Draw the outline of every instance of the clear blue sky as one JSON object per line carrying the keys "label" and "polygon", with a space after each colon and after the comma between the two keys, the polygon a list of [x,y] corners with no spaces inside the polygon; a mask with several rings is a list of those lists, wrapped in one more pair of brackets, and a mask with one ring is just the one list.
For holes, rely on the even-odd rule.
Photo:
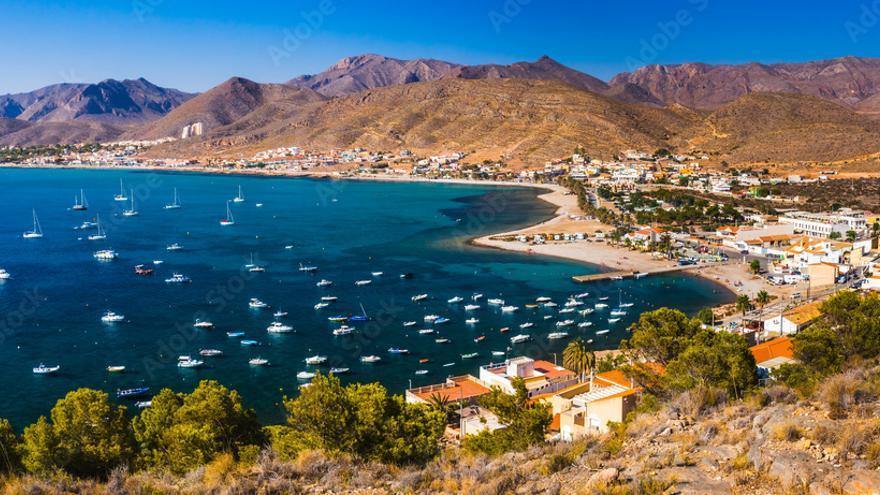
{"label": "clear blue sky", "polygon": [[108,78],[144,77],[160,85],[200,92],[236,74],[262,82],[281,82],[301,74],[318,72],[344,56],[369,52],[403,58],[430,57],[463,63],[510,63],[547,54],[565,64],[605,79],[641,64],[696,61],[719,63],[798,61],[851,55],[880,57],[880,14],[877,0],[843,0],[836,2],[773,0],[675,0],[649,1],[449,0],[432,2],[376,0],[364,1],[336,0],[239,1],[213,0],[97,0],[85,1],[0,0],[0,44],[4,67],[0,76],[0,93],[26,91],[57,82],[92,82]]}

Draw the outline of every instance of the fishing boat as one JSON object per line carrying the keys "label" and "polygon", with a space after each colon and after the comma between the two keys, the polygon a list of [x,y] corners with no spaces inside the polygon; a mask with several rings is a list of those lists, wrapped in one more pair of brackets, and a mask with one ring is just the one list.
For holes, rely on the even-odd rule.
{"label": "fishing boat", "polygon": [[320,302],[316,304],[315,303],[314,308],[316,310],[320,310],[329,307],[329,303],[324,302]]}
{"label": "fishing boat", "polygon": [[181,208],[181,204],[179,203],[178,194],[177,188],[174,188],[173,198],[173,202],[169,204],[165,204],[162,208],[166,210],[179,209]]}
{"label": "fishing boat", "polygon": [[36,209],[32,210],[33,216],[33,226],[32,230],[24,232],[22,235],[23,238],[28,239],[43,238],[43,232],[35,210]]}
{"label": "fishing boat", "polygon": [[511,313],[519,311],[519,307],[518,306],[510,305],[506,305],[508,306],[503,306],[501,307],[501,311],[505,313]]}
{"label": "fishing boat", "polygon": [[535,301],[538,303],[543,303],[550,302],[552,299],[550,297],[544,296],[540,296],[542,297],[537,297]]}
{"label": "fishing boat", "polygon": [[437,338],[436,340],[435,338],[435,343],[440,344],[447,344],[451,342],[448,338]]}
{"label": "fishing boat", "polygon": [[519,325],[520,330],[521,329],[526,329],[530,328],[534,326],[534,324],[530,322],[526,322]]}
{"label": "fishing boat", "polygon": [[420,369],[414,372],[415,375],[420,375],[418,376],[424,375],[428,373],[428,370]]}
{"label": "fishing boat", "polygon": [[247,362],[252,366],[265,366],[269,365],[269,361],[266,359],[259,357],[251,359]]}
{"label": "fishing boat", "polygon": [[493,299],[488,299],[487,302],[489,305],[502,306],[505,304],[505,300],[498,298],[491,298]]}
{"label": "fishing boat", "polygon": [[114,196],[114,200],[116,201],[125,202],[123,201],[128,201],[128,197],[125,195],[123,181],[120,177],[120,192]]}
{"label": "fishing boat", "polygon": [[322,296],[321,299],[321,301],[328,302],[333,302],[338,300],[338,297],[336,296]]}
{"label": "fishing boat", "polygon": [[111,323],[123,321],[125,317],[124,316],[108,310],[101,316],[101,321],[105,323]]}
{"label": "fishing boat", "polygon": [[605,330],[601,330],[596,332],[596,335],[602,335],[606,334],[610,332],[610,330],[606,329]]}
{"label": "fishing boat", "polygon": [[74,204],[72,205],[71,210],[78,211],[84,211],[88,209],[88,205],[82,189],[80,191],[80,196],[75,196]]}
{"label": "fishing boat", "polygon": [[288,315],[288,313],[287,311],[279,310],[274,313],[273,312],[273,317],[278,318],[284,317]]}
{"label": "fishing boat", "polygon": [[475,343],[479,343],[485,340],[487,336],[483,335],[479,335],[481,336],[478,336],[473,339]]}
{"label": "fishing boat", "polygon": [[355,330],[353,327],[350,327],[344,325],[340,327],[333,330],[332,333],[335,336],[340,336],[352,334]]}
{"label": "fishing boat", "polygon": [[474,311],[480,309],[481,307],[480,305],[470,304],[464,306],[464,310],[467,311]]}
{"label": "fishing boat", "polygon": [[562,321],[556,322],[556,327],[560,328],[574,325],[576,323],[572,320],[564,320]]}
{"label": "fishing boat", "polygon": [[419,294],[411,297],[412,302],[419,302],[427,299],[428,298],[428,294]]}
{"label": "fishing boat", "polygon": [[242,188],[239,184],[238,189],[238,194],[231,200],[235,203],[241,203],[245,201],[245,198],[242,191]]}
{"label": "fishing boat", "polygon": [[310,273],[318,271],[318,267],[316,266],[304,265],[301,262],[299,265],[299,271],[304,272]]}
{"label": "fishing boat", "polygon": [[333,285],[333,282],[325,279],[323,279],[315,284],[318,287],[327,287]]}
{"label": "fishing boat", "polygon": [[233,216],[228,200],[226,206],[226,218],[220,220],[219,222],[220,226],[231,226],[235,224],[234,216]]}
{"label": "fishing boat", "polygon": [[180,244],[176,243],[173,243],[166,246],[166,250],[169,251],[178,251],[183,249],[183,248]]}
{"label": "fishing boat", "polygon": [[0,268],[0,280],[6,280],[11,278],[11,275],[4,269]]}
{"label": "fishing boat", "polygon": [[277,334],[285,333],[289,333],[293,331],[293,327],[289,326],[277,321],[273,321],[267,328],[267,332]]}
{"label": "fishing boat", "polygon": [[125,217],[133,217],[138,215],[139,214],[137,210],[136,209],[135,202],[135,198],[132,189],[131,196],[131,205],[129,209],[123,211],[122,214]]}
{"label": "fishing boat", "polygon": [[463,298],[459,296],[456,296],[447,300],[447,303],[452,304],[456,304],[461,302],[464,300]]}
{"label": "fishing boat", "polygon": [[530,340],[531,340],[531,336],[524,334],[520,334],[510,338],[511,345],[512,344],[517,344],[526,342]]}
{"label": "fishing boat", "polygon": [[165,279],[165,283],[184,284],[190,283],[193,281],[188,277],[179,273],[175,273],[169,278]]}
{"label": "fishing boat", "polygon": [[328,374],[346,374],[350,372],[350,369],[346,367],[334,367],[329,370]]}
{"label": "fishing boat", "polygon": [[415,321],[408,321],[403,323],[403,327],[406,328],[413,327],[417,325],[417,322]]}
{"label": "fishing boat", "polygon": [[127,366],[120,366],[122,365],[117,366],[111,365],[106,368],[106,370],[110,373],[121,373],[125,371],[126,367]]}
{"label": "fishing boat", "polygon": [[216,357],[224,355],[222,354],[224,353],[220,350],[214,349],[203,349],[199,351],[199,355],[203,357]]}
{"label": "fishing boat", "polygon": [[300,380],[309,380],[313,379],[316,375],[316,373],[308,371],[302,371],[297,373],[296,377]]}
{"label": "fishing boat", "polygon": [[427,328],[425,329],[420,329],[418,333],[423,335],[436,333],[434,329]]}
{"label": "fishing boat", "polygon": [[135,387],[137,388],[121,389],[117,389],[116,394],[117,398],[131,398],[140,397],[148,394],[150,389],[147,387]]}
{"label": "fishing boat", "polygon": [[393,354],[409,354],[409,350],[395,347],[392,347],[388,349],[388,353]]}
{"label": "fishing boat", "polygon": [[465,323],[469,325],[474,325],[478,323],[479,323],[480,320],[476,318],[469,318],[465,320]]}
{"label": "fishing boat", "polygon": [[268,307],[268,305],[264,302],[257,298],[250,298],[248,305],[251,309],[260,309]]}
{"label": "fishing boat", "polygon": [[233,332],[228,332],[226,333],[227,337],[232,338],[237,338],[241,337],[245,335],[245,332],[239,331],[231,331]]}
{"label": "fishing boat", "polygon": [[570,335],[566,332],[552,332],[546,337],[550,340],[557,340],[566,338]]}
{"label": "fishing boat", "polygon": [[32,368],[33,374],[40,375],[45,375],[54,374],[58,372],[61,367],[60,365],[52,366],[48,366],[41,364],[33,369]]}
{"label": "fishing boat", "polygon": [[146,268],[144,264],[139,264],[134,267],[134,270],[135,274],[142,276],[148,276],[153,274],[154,270],[151,268]]}
{"label": "fishing boat", "polygon": [[462,354],[461,357],[464,360],[473,359],[479,357],[479,353],[477,352],[471,352],[473,353]]}
{"label": "fishing boat", "polygon": [[362,356],[360,359],[361,362],[367,364],[377,363],[381,361],[381,357],[374,355],[369,355],[367,356]]}
{"label": "fishing boat", "polygon": [[96,224],[97,232],[94,234],[88,236],[87,238],[89,241],[104,240],[106,239],[106,233],[103,229],[101,225],[99,215],[96,215]]}
{"label": "fishing boat", "polygon": [[307,365],[320,365],[326,363],[328,357],[320,355],[316,355],[305,358],[304,361]]}
{"label": "fishing boat", "polygon": [[194,328],[198,328],[209,329],[214,327],[213,323],[209,321],[203,321],[199,319],[196,319],[195,323],[193,325]]}
{"label": "fishing boat", "polygon": [[255,340],[240,340],[240,345],[247,347],[260,345],[259,344],[259,342]]}
{"label": "fishing boat", "polygon": [[105,250],[101,250],[94,252],[93,256],[96,260],[103,261],[111,261],[117,259],[118,255],[115,251],[109,249]]}
{"label": "fishing boat", "polygon": [[436,319],[435,319],[433,323],[436,324],[443,324],[447,323],[451,321],[449,318],[443,317],[442,316]]}
{"label": "fishing boat", "polygon": [[580,328],[587,328],[592,326],[594,324],[591,322],[582,322],[577,325],[579,329]]}

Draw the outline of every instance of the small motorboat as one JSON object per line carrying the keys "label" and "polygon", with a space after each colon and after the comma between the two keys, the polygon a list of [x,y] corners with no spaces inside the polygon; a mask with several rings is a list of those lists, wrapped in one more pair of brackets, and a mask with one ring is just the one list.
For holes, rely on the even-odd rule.
{"label": "small motorboat", "polygon": [[375,271],[370,274],[374,277],[379,277],[383,275],[385,273],[381,271]]}
{"label": "small motorboat", "polygon": [[110,261],[114,260],[118,258],[118,253],[109,249],[101,250],[94,252],[93,256],[96,260],[101,261]]}
{"label": "small motorboat", "polygon": [[546,303],[542,303],[545,308],[554,308],[558,306],[558,304],[552,301],[550,301]]}
{"label": "small motorboat", "polygon": [[243,346],[255,346],[259,345],[259,342],[255,340],[241,340],[240,343]]}
{"label": "small motorboat", "polygon": [[455,297],[449,299],[446,301],[450,304],[456,304],[461,302],[465,300],[463,298],[459,296],[455,296]]}
{"label": "small motorboat", "polygon": [[188,277],[181,274],[175,273],[171,277],[165,280],[166,283],[181,284],[185,284],[190,283],[193,281]]}
{"label": "small motorboat", "polygon": [[189,369],[202,367],[204,365],[204,361],[193,359],[187,357],[187,359],[179,360],[177,364],[178,368],[185,368]]}
{"label": "small motorboat", "polygon": [[33,369],[32,368],[33,374],[40,375],[45,375],[54,374],[58,372],[61,367],[60,365],[52,366],[48,366],[41,364]]}
{"label": "small motorboat", "polygon": [[149,387],[134,387],[136,388],[122,389],[117,389],[116,394],[117,398],[132,398],[146,396],[149,392]]}
{"label": "small motorboat", "polygon": [[604,330],[601,330],[596,332],[596,335],[602,335],[607,334],[611,331],[607,329]]}
{"label": "small motorboat", "polygon": [[534,326],[534,324],[530,322],[526,322],[519,325],[519,328],[522,329],[526,329],[530,328]]}
{"label": "small motorboat", "polygon": [[270,363],[269,362],[268,360],[260,357],[256,358],[253,358],[248,361],[249,365],[254,366],[266,366]]}
{"label": "small motorboat", "polygon": [[413,327],[417,325],[417,322],[415,321],[408,321],[403,323],[403,327],[406,328]]}
{"label": "small motorboat", "polygon": [[414,274],[408,272],[400,275],[400,278],[403,279],[410,279],[414,278]]}
{"label": "small motorboat", "polygon": [[152,406],[152,402],[153,401],[150,400],[146,401],[139,401],[135,402],[135,407],[139,409],[144,409],[148,408]]}
{"label": "small motorboat", "polygon": [[391,354],[409,354],[409,350],[395,347],[392,347],[387,350]]}
{"label": "small motorboat", "polygon": [[355,331],[354,328],[344,325],[340,327],[333,330],[332,333],[335,336],[340,336],[352,334]]}
{"label": "small motorboat", "polygon": [[443,324],[447,323],[451,321],[449,318],[444,317],[440,317],[436,319],[435,319],[433,323],[436,324]]}
{"label": "small motorboat", "polygon": [[426,328],[428,329],[420,329],[418,332],[418,333],[423,335],[436,333],[435,332],[435,330],[430,328]]}
{"label": "small motorboat", "polygon": [[585,308],[587,309],[580,310],[578,313],[582,316],[587,316],[590,314],[594,313],[595,310],[592,308]]}
{"label": "small motorboat", "polygon": [[424,321],[428,323],[432,323],[441,318],[439,315],[431,314],[424,316]]}
{"label": "small motorboat", "polygon": [[550,297],[544,296],[543,296],[536,298],[535,302],[536,301],[538,303],[543,303],[550,302],[552,299]]}
{"label": "small motorboat", "polygon": [[507,306],[503,306],[500,310],[504,313],[511,313],[519,311],[519,307],[518,306],[509,305]]}
{"label": "small motorboat", "polygon": [[230,338],[237,338],[241,337],[245,335],[245,332],[239,331],[234,331],[232,332],[227,332],[227,336]]}
{"label": "small motorboat", "polygon": [[293,327],[290,326],[277,321],[273,321],[267,328],[267,332],[276,334],[285,333],[289,333],[293,331]]}
{"label": "small motorboat", "polygon": [[577,325],[579,329],[580,328],[587,328],[592,326],[594,324],[591,322],[582,322]]}
{"label": "small motorboat", "polygon": [[355,285],[358,286],[363,286],[370,285],[372,282],[372,280],[366,279],[364,280],[359,280],[355,282]]}
{"label": "small motorboat", "polygon": [[119,365],[117,366],[111,365],[106,368],[109,373],[121,373],[125,371],[126,367],[127,366],[123,366]]}
{"label": "small motorboat", "polygon": [[316,310],[320,310],[329,307],[329,303],[324,302],[320,302],[316,304],[315,303],[314,308]]}
{"label": "small motorboat", "polygon": [[472,311],[480,309],[481,307],[480,305],[470,304],[464,306],[464,310],[467,311]]}
{"label": "small motorboat", "polygon": [[435,338],[435,343],[440,344],[447,344],[451,342],[450,339],[446,338],[437,338],[436,340]]}
{"label": "small motorboat", "polygon": [[474,352],[472,353],[462,354],[461,357],[463,360],[474,359],[480,356],[478,352]]}
{"label": "small motorboat", "polygon": [[302,371],[297,373],[296,377],[300,380],[308,380],[313,379],[316,375],[316,373],[308,371]]}
{"label": "small motorboat", "polygon": [[369,355],[367,356],[362,356],[360,359],[361,362],[367,364],[377,363],[381,361],[381,357],[374,355]]}
{"label": "small motorboat", "polygon": [[124,321],[125,318],[124,315],[118,314],[112,311],[107,310],[101,317],[101,321],[105,323],[112,323]]}
{"label": "small motorboat", "polygon": [[421,370],[417,370],[413,373],[416,375],[424,375],[428,373],[428,370],[420,369]]}
{"label": "small motorboat", "polygon": [[474,325],[478,323],[479,323],[480,320],[476,318],[469,318],[465,320],[465,323],[469,325]]}
{"label": "small motorboat", "polygon": [[589,295],[588,291],[583,293],[577,294],[573,296],[576,299],[583,299],[588,297]]}
{"label": "small motorboat", "polygon": [[609,324],[614,324],[620,321],[620,318],[611,318],[607,320]]}
{"label": "small motorboat", "polygon": [[526,342],[530,340],[531,340],[531,336],[524,334],[520,334],[510,338],[511,345],[512,344],[517,344]]}
{"label": "small motorboat", "polygon": [[260,309],[268,307],[268,305],[264,302],[257,298],[251,298],[248,304],[251,309]]}
{"label": "small motorboat", "polygon": [[0,280],[6,280],[11,278],[11,275],[4,269],[0,268]]}
{"label": "small motorboat", "polygon": [[333,285],[333,282],[325,279],[323,279],[315,284],[318,287],[327,287]]}
{"label": "small motorboat", "polygon": [[336,296],[322,296],[321,299],[321,301],[326,302],[334,302],[338,300],[338,297]]}
{"label": "small motorboat", "polygon": [[134,270],[135,274],[142,276],[148,276],[153,274],[154,270],[150,268],[145,267],[145,265],[141,264],[134,266]]}
{"label": "small motorboat", "polygon": [[492,299],[488,299],[487,302],[489,305],[502,306],[505,304],[505,300],[498,298],[494,298]]}
{"label": "small motorboat", "polygon": [[308,365],[320,365],[326,363],[328,357],[320,355],[315,355],[305,358],[304,362]]}
{"label": "small motorboat", "polygon": [[279,318],[284,317],[288,315],[288,312],[286,311],[278,310],[280,311],[276,311],[273,315],[275,318]]}
{"label": "small motorboat", "polygon": [[176,243],[173,243],[166,246],[166,251],[179,251],[183,249],[183,248],[180,244]]}
{"label": "small motorboat", "polygon": [[555,340],[567,338],[570,335],[566,332],[554,332],[549,334],[547,338],[550,340]]}
{"label": "small motorboat", "polygon": [[596,309],[603,309],[608,308],[608,304],[602,303],[598,303],[594,305],[595,310]]}
{"label": "small motorboat", "polygon": [[208,329],[215,327],[213,323],[209,321],[203,321],[199,319],[197,319],[193,325],[193,327],[197,328],[201,328]]}
{"label": "small motorboat", "polygon": [[510,330],[510,328],[508,327],[503,327],[499,329],[499,332],[503,334],[504,333],[508,333]]}
{"label": "small motorboat", "polygon": [[420,358],[419,361],[420,364],[425,364],[431,361],[430,360],[429,358]]}
{"label": "small motorboat", "polygon": [[478,336],[473,339],[475,343],[479,343],[485,340],[487,336],[483,335],[479,335],[481,336]]}
{"label": "small motorboat", "polygon": [[419,302],[427,299],[428,298],[428,294],[419,294],[411,297],[412,302]]}
{"label": "small motorboat", "polygon": [[572,326],[575,324],[574,320],[564,320],[562,321],[556,322],[556,327],[560,327],[558,328]]}
{"label": "small motorboat", "polygon": [[215,357],[222,356],[223,352],[219,350],[215,349],[203,349],[199,351],[199,355],[203,357]]}
{"label": "small motorboat", "polygon": [[346,367],[334,367],[329,370],[328,374],[346,374],[350,372],[350,369]]}

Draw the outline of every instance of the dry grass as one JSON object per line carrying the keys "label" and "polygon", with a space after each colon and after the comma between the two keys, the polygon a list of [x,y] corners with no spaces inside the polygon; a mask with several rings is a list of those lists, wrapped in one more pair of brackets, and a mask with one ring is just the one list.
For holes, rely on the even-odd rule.
{"label": "dry grass", "polygon": [[794,442],[799,440],[804,437],[804,432],[801,427],[792,421],[787,421],[776,426],[773,430],[772,435],[775,440],[789,442]]}
{"label": "dry grass", "polygon": [[816,397],[827,409],[829,417],[833,419],[843,419],[850,415],[863,416],[870,415],[875,408],[867,403],[874,401],[877,397],[876,388],[867,378],[863,372],[852,371],[830,377],[821,384],[817,392]]}

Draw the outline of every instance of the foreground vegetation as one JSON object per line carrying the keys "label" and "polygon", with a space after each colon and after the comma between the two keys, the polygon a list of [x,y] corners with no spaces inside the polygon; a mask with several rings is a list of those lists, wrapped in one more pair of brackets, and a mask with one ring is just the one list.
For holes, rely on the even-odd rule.
{"label": "foreground vegetation", "polygon": [[[558,445],[543,442],[550,422],[549,407],[529,402],[521,382],[512,396],[496,390],[481,400],[508,427],[470,437],[460,446],[444,446],[443,432],[451,413],[449,404],[437,399],[429,405],[410,405],[378,384],[343,385],[334,377],[319,376],[296,398],[284,400],[287,423],[263,428],[235,391],[205,380],[191,394],[162,390],[150,406],[134,418],[102,392],[83,388],[69,393],[48,413],[18,435],[7,421],[0,421],[0,477],[7,493],[306,493],[371,489],[379,493],[452,492],[497,493],[660,493],[688,482],[699,493],[713,493],[721,483],[730,489],[716,493],[778,493],[777,478],[798,494],[798,483],[816,479],[816,465],[838,464],[836,483],[843,487],[851,474],[880,467],[880,367],[880,297],[843,293],[822,305],[823,319],[793,339],[798,364],[784,365],[768,387],[759,387],[752,356],[743,336],[713,331],[678,311],[663,309],[643,314],[622,346],[630,359],[622,369],[646,389],[638,408],[606,435]],[[581,340],[566,350],[564,360],[581,373],[606,367]],[[663,375],[643,360],[664,365]]]}

